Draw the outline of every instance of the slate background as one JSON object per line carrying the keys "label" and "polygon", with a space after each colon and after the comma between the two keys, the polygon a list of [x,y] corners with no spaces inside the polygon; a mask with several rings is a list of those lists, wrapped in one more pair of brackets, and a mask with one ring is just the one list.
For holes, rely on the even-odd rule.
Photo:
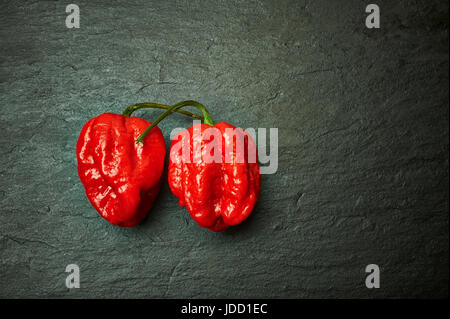
{"label": "slate background", "polygon": [[[448,208],[448,1],[376,1],[381,9],[381,30],[365,28],[365,7],[370,1],[139,1],[75,1],[81,8],[81,29],[66,29],[65,22],[67,1],[2,1],[0,5],[1,107],[0,162],[0,297],[55,297],[59,298],[110,297],[166,297],[307,298],[448,297]],[[172,104],[184,99],[197,99],[209,107],[215,121],[226,121],[242,127],[279,127],[279,168],[276,174],[263,176],[261,197],[251,217],[238,227],[216,234],[197,226],[170,192],[166,181],[156,204],[144,223],[132,229],[115,228],[100,218],[88,202],[76,171],[75,144],[82,126],[88,119],[106,111],[120,112],[128,105],[146,100]],[[369,290],[364,286],[366,264],[375,263],[381,266],[381,288]],[[69,290],[65,287],[65,267],[74,262],[81,268],[81,288]],[[182,116],[175,116],[159,125],[167,137],[174,126],[188,127],[190,121]],[[138,115],[151,121],[160,111],[140,111]]]}

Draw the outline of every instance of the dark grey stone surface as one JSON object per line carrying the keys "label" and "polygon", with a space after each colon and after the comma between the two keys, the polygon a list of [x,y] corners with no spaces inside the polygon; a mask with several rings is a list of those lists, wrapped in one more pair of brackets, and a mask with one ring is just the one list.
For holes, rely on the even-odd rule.
{"label": "dark grey stone surface", "polygon": [[[381,30],[365,28],[365,7],[370,1],[143,1],[75,1],[81,8],[81,29],[65,28],[67,1],[19,1],[0,3],[0,90],[1,94],[0,181],[0,297],[46,297],[71,298],[94,297],[265,297],[282,298],[339,297],[448,297],[449,206],[448,153],[448,1],[376,1],[381,9]],[[90,118],[107,111],[119,112],[134,102],[151,101],[170,104],[186,99],[196,99],[209,107],[214,119],[245,127],[279,127],[279,168],[276,174],[263,176],[260,200],[250,218],[241,225],[220,234],[198,227],[170,192],[166,181],[152,210],[145,221],[133,229],[123,229],[107,224],[89,204],[76,172],[75,144],[82,126]],[[65,266],[73,262],[81,266],[81,288],[69,290],[65,287]],[[381,266],[381,289],[365,288],[365,265],[372,263]],[[172,127],[190,125],[184,116],[175,116],[160,125],[167,139]],[[152,121],[160,111],[143,111],[135,114]]]}

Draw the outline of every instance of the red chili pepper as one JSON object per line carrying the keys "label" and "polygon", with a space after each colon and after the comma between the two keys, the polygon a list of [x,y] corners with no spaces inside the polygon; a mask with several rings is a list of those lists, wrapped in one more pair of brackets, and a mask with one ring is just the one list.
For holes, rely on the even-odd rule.
{"label": "red chili pepper", "polygon": [[[139,144],[135,143],[136,138],[152,123],[145,120],[130,116],[134,110],[148,107],[169,109],[168,106],[152,103],[142,103],[128,107],[122,115],[111,113],[104,113],[88,121],[83,127],[76,147],[78,166],[78,174],[84,186],[88,199],[101,216],[112,224],[124,227],[130,227],[135,225],[145,218],[151,208],[160,188],[166,150],[163,136],[161,130],[157,127],[144,137]],[[199,118],[191,113],[184,111],[182,113]]]}
{"label": "red chili pepper", "polygon": [[[226,129],[237,129],[232,125],[222,122],[214,125],[212,119],[203,105],[194,101],[185,101],[177,104],[162,114],[146,131],[150,130],[171,112],[187,105],[196,106],[203,112],[205,124],[195,124],[188,129],[179,133],[172,143],[170,154],[168,178],[170,187],[174,195],[179,198],[179,206],[186,206],[188,211],[195,221],[201,226],[216,232],[225,230],[231,225],[237,225],[247,218],[253,209],[259,196],[260,186],[260,175],[258,162],[249,162],[247,150],[254,153],[256,158],[256,145],[248,134],[240,143],[238,138],[234,139]],[[221,143],[222,150],[219,162],[211,162],[206,158],[198,155],[209,151],[208,145],[212,140],[203,138],[201,134],[194,134],[194,129],[202,132],[211,127],[217,128],[220,141],[214,141]],[[189,134],[190,153],[188,157],[183,157],[181,147],[174,148],[174,144],[181,143],[182,136]],[[228,161],[226,157],[226,143],[233,143],[228,154]],[[243,161],[237,162],[240,155]],[[198,149],[194,144],[201,145]]]}

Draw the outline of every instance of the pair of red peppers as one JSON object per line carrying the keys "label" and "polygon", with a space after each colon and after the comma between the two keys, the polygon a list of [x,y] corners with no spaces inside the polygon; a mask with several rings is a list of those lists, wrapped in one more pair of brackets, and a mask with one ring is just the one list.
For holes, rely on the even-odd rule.
{"label": "pair of red peppers", "polygon": [[[150,210],[159,192],[162,180],[166,150],[163,135],[157,124],[171,113],[178,112],[203,121],[178,134],[173,140],[170,151],[168,178],[170,188],[179,201],[179,206],[185,206],[192,217],[199,225],[216,232],[225,230],[231,225],[237,225],[247,218],[255,206],[260,190],[260,174],[257,160],[249,161],[248,152],[256,152],[255,143],[248,134],[243,140],[231,135],[238,129],[231,125],[223,122],[214,124],[206,108],[196,101],[184,101],[171,106],[154,103],[142,103],[130,106],[122,114],[104,113],[88,121],[83,127],[76,147],[79,177],[84,186],[88,199],[101,216],[112,224],[130,228],[142,221]],[[210,152],[209,143],[202,133],[211,127],[215,128],[221,143],[222,152],[218,152],[220,156],[219,160],[205,160],[203,156],[197,156]],[[152,123],[130,115],[139,108],[156,108],[167,109]],[[180,109],[185,106],[194,106],[202,111],[204,118]],[[174,146],[182,141],[183,136],[187,136],[189,154],[183,154],[183,148]]]}

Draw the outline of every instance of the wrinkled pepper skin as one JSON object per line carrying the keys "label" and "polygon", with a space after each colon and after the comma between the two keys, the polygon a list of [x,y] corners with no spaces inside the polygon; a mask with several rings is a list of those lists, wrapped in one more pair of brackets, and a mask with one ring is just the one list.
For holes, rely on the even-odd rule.
{"label": "wrinkled pepper skin", "polygon": [[[258,198],[260,190],[260,174],[258,162],[249,163],[246,157],[244,162],[240,163],[233,162],[225,164],[225,145],[231,140],[225,131],[226,128],[236,128],[229,124],[222,122],[214,125],[220,132],[222,139],[222,163],[206,163],[203,158],[195,163],[193,159],[194,146],[193,145],[195,137],[193,133],[194,127],[199,126],[202,131],[212,126],[205,124],[195,124],[188,129],[190,148],[190,162],[183,160],[181,148],[174,148],[175,144],[182,139],[183,130],[173,139],[170,151],[168,178],[170,189],[179,200],[179,206],[185,206],[192,217],[200,226],[205,227],[215,232],[223,231],[231,225],[237,225],[247,218],[253,209]],[[253,138],[249,137],[244,140],[245,147],[257,151]],[[200,138],[196,143],[201,146],[201,153],[205,152],[205,146],[210,140]],[[236,158],[239,143],[234,141],[232,151],[232,158]]]}
{"label": "wrinkled pepper skin", "polygon": [[104,113],[88,121],[82,129],[76,148],[79,177],[85,188],[86,195],[93,206],[103,218],[112,224],[124,227],[131,227],[143,220],[151,208],[160,188],[164,164],[164,159],[166,151],[164,139],[161,131],[157,126],[145,137],[143,145],[136,144],[134,140],[152,123],[136,117],[127,117],[122,115],[110,113]]}

